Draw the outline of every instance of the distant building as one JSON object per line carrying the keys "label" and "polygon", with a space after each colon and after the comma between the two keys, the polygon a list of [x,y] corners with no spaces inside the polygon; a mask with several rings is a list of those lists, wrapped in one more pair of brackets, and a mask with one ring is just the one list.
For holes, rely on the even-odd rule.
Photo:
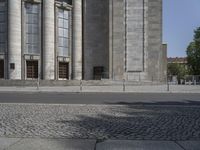
{"label": "distant building", "polygon": [[169,57],[168,60],[168,64],[173,63],[182,64],[187,65],[187,58],[185,57]]}
{"label": "distant building", "polygon": [[183,65],[187,70],[188,66],[187,57],[169,57],[167,60],[169,65],[170,64],[176,64],[174,63],[181,65]]}
{"label": "distant building", "polygon": [[39,78],[46,80],[81,80],[79,79],[89,80],[105,78],[115,80],[120,80],[124,79],[128,80],[153,81],[164,81],[166,77],[166,65],[165,61],[166,55],[162,50],[162,0],[0,0],[0,78],[11,80],[27,80]]}

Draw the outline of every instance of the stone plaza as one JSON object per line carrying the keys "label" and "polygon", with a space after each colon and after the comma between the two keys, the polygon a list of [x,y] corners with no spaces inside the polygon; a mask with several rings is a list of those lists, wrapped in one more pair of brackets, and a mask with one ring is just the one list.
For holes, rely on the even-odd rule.
{"label": "stone plaza", "polygon": [[[45,93],[40,93],[30,92],[26,93],[22,92],[9,94],[1,91],[0,98],[1,102],[0,107],[0,150],[23,150],[28,149],[33,150],[37,149],[52,150],[64,150],[68,149],[73,150],[133,150],[137,149],[150,150],[199,150],[200,142],[200,111],[199,94],[141,94],[111,94],[107,93],[91,94],[81,93],[83,94]],[[17,98],[22,102],[16,102]]]}
{"label": "stone plaza", "polygon": [[1,118],[0,125],[0,136],[16,138],[20,137],[29,138],[33,138],[37,137],[44,138],[56,138],[79,139],[90,139],[105,140],[109,139],[116,140],[152,140],[173,141],[200,140],[200,111],[199,106],[157,106],[151,105],[147,106],[133,105],[61,105],[57,104],[53,105],[37,104],[0,104],[0,108],[1,112],[0,117]]}

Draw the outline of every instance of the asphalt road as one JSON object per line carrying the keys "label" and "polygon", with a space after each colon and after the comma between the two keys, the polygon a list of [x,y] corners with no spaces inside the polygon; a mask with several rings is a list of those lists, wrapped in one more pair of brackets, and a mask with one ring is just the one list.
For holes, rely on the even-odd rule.
{"label": "asphalt road", "polygon": [[152,94],[147,94],[141,93],[143,94],[131,93],[0,93],[0,103],[34,103],[55,104],[113,104],[120,104],[124,105],[128,104],[139,105],[190,105],[200,105],[200,94],[156,94],[150,93]]}

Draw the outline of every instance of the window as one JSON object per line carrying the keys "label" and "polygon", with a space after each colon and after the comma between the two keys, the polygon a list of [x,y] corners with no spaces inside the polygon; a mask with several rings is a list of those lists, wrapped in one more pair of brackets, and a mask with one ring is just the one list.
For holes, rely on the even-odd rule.
{"label": "window", "polygon": [[68,3],[70,5],[72,5],[72,0],[58,0],[56,1]]}
{"label": "window", "polygon": [[25,28],[26,37],[25,35],[26,41],[25,39],[26,43],[25,53],[30,54],[39,54],[40,52],[40,41],[39,43],[40,37],[40,31],[39,33],[40,27],[40,6],[39,4],[25,3],[25,21]]}
{"label": "window", "polygon": [[15,63],[10,63],[10,69],[14,70],[15,68]]}
{"label": "window", "polygon": [[62,9],[59,8],[58,10],[57,19],[57,28],[58,34],[57,32],[58,36],[58,56],[65,56],[65,57],[69,56],[69,11]]}
{"label": "window", "polygon": [[4,60],[0,60],[0,78],[4,78]]}
{"label": "window", "polygon": [[69,79],[69,74],[68,70],[69,68],[69,64],[66,62],[59,62],[59,78],[62,79]]}
{"label": "window", "polygon": [[3,1],[1,0],[0,3],[0,53],[4,53],[6,51],[7,35],[7,9],[6,2],[3,0]]}
{"label": "window", "polygon": [[103,66],[96,66],[98,67],[94,67],[93,73],[94,77],[94,80],[101,80],[103,78],[104,68]]}
{"label": "window", "polygon": [[38,61],[28,61],[26,62],[27,72],[27,78],[31,79],[35,79],[38,78]]}

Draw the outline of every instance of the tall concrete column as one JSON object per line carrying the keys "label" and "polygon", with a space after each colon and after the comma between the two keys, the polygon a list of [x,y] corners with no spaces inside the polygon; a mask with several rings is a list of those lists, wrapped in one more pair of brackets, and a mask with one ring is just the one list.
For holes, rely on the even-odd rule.
{"label": "tall concrete column", "polygon": [[83,79],[82,78],[82,0],[73,0],[73,78],[77,80]]}
{"label": "tall concrete column", "polygon": [[21,47],[22,49],[21,42],[21,0],[9,0],[8,3],[8,78],[11,79],[16,80],[21,79]]}
{"label": "tall concrete column", "polygon": [[44,22],[43,31],[43,68],[43,78],[46,80],[54,80],[55,78],[55,31],[54,33],[55,28],[54,21],[55,23],[54,16],[54,0],[43,0],[43,18]]}

